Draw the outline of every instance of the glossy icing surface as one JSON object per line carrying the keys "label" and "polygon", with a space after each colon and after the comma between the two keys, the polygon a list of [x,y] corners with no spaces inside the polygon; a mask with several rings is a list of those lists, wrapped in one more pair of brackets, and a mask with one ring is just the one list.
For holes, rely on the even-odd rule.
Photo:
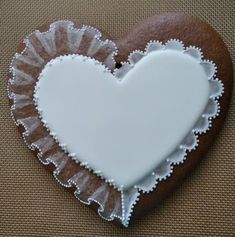
{"label": "glossy icing surface", "polygon": [[42,111],[42,119],[46,121],[50,130],[55,133],[59,142],[66,145],[68,152],[74,154],[72,158],[82,162],[87,162],[94,171],[100,171],[106,180],[114,180],[117,186],[127,188],[134,185],[143,178],[151,173],[153,169],[162,163],[177,147],[191,130],[203,111],[208,101],[210,92],[208,78],[203,68],[196,59],[179,51],[169,49],[151,52],[140,60],[125,76],[122,80],[119,80],[102,65],[93,59],[76,55],[61,56],[49,62],[43,70],[38,81],[36,94],[38,106]]}

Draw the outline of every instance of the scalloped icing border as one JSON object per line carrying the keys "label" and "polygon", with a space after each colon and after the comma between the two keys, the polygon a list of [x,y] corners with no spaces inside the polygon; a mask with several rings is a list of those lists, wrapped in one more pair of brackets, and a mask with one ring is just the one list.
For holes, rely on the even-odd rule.
{"label": "scalloped icing border", "polygon": [[[15,120],[13,113],[16,103],[15,94],[10,92],[8,84],[8,96],[13,102],[11,109],[11,115],[17,126],[22,125],[25,131],[22,134],[23,138],[29,149],[36,151],[36,149],[39,151],[37,155],[40,161],[45,165],[52,163],[55,167],[53,174],[56,179],[62,186],[67,187],[76,186],[75,197],[83,203],[89,205],[93,202],[99,203],[98,213],[101,217],[111,222],[115,218],[120,219],[123,225],[127,227],[135,204],[138,203],[140,192],[147,193],[153,191],[159,181],[164,180],[172,174],[174,165],[183,163],[186,158],[187,153],[195,149],[198,145],[199,140],[198,135],[205,133],[210,129],[212,121],[220,113],[220,108],[218,100],[222,95],[224,91],[223,84],[216,76],[217,69],[215,64],[211,61],[203,59],[202,50],[194,46],[185,47],[181,41],[174,39],[170,39],[164,44],[158,41],[150,41],[146,46],[145,51],[135,50],[129,56],[127,62],[123,62],[121,68],[114,70],[113,74],[117,79],[121,80],[128,71],[133,68],[136,63],[148,54],[156,50],[172,49],[186,53],[195,58],[203,67],[207,75],[210,85],[210,96],[206,107],[203,113],[188,136],[183,140],[181,145],[158,167],[146,178],[129,190],[118,189],[121,193],[122,211],[122,217],[114,214],[110,215],[110,218],[105,218],[102,214],[104,207],[100,202],[95,199],[89,197],[87,202],[85,202],[79,198],[80,189],[73,180],[69,179],[66,186],[57,178],[60,168],[55,161],[47,158],[44,162],[41,158],[42,152],[36,144],[28,144],[25,137],[28,134],[27,127],[22,121]],[[101,41],[101,32],[92,27],[84,26],[80,29],[74,28],[74,23],[70,21],[58,21],[61,22],[67,22],[70,29],[83,32],[86,28],[96,32],[95,37],[101,44],[110,43],[114,45],[115,49],[108,59],[111,60],[110,65],[106,62],[112,68],[115,63],[114,56],[117,55],[117,48],[114,42],[109,40]],[[16,53],[12,60],[10,67],[10,72],[14,77],[8,81],[10,85],[15,79],[15,73],[13,65],[13,61],[24,53],[27,49],[30,43],[28,37],[32,34],[39,34],[42,36],[52,31],[52,30],[58,22],[55,22],[50,25],[49,31],[43,32],[36,31],[27,36],[23,41],[27,47],[20,53]],[[102,177],[102,174],[94,172],[97,176]],[[89,165],[84,164],[86,168],[90,169]],[[106,70],[110,71],[110,69],[104,65]],[[112,181],[110,184],[116,187]],[[47,46],[47,50],[52,50]]]}

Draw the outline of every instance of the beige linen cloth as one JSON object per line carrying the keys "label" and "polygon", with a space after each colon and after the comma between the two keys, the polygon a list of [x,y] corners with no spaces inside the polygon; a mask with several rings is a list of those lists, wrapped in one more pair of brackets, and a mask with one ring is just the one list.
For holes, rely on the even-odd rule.
{"label": "beige linen cloth", "polygon": [[147,215],[133,224],[127,229],[117,227],[101,219],[91,210],[79,202],[69,193],[62,188],[38,161],[25,145],[12,120],[10,114],[6,90],[8,67],[17,45],[23,37],[35,29],[40,25],[58,19],[81,19],[89,24],[94,25],[116,38],[120,37],[125,32],[134,24],[150,16],[164,12],[179,11],[193,15],[207,21],[220,33],[228,47],[234,62],[235,58],[235,33],[234,29],[235,15],[234,11],[235,5],[233,0],[188,0],[174,1],[168,0],[156,1],[92,0],[0,0],[0,160],[0,236],[54,236],[58,237],[77,236],[180,236],[235,236],[235,197],[234,193],[235,147],[235,100],[234,96],[225,125],[203,161],[192,175],[186,180],[184,184],[157,208]]}

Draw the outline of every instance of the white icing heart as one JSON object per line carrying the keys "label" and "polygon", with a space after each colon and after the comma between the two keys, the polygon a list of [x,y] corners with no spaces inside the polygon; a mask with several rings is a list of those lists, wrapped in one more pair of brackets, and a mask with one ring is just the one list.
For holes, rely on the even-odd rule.
{"label": "white icing heart", "polygon": [[35,97],[37,101],[38,109],[41,113],[42,119],[52,133],[55,133],[58,140],[67,150],[74,159],[90,166],[97,174],[101,173],[106,180],[113,180],[118,187],[130,188],[148,175],[166,159],[181,143],[194,127],[204,110],[209,100],[210,90],[207,73],[199,62],[197,58],[184,53],[180,50],[174,50],[170,49],[162,49],[149,53],[136,63],[120,80],[97,61],[80,55],[72,55],[62,56],[53,60],[46,65],[39,78],[36,88]]}

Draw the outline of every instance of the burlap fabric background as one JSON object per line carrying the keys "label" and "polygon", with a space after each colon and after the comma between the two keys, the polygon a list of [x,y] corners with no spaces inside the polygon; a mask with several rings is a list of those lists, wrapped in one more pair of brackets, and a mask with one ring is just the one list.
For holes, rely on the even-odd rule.
{"label": "burlap fabric background", "polygon": [[234,166],[235,146],[235,96],[231,105],[228,118],[222,131],[204,160],[197,169],[175,193],[149,214],[126,229],[122,229],[100,219],[93,211],[81,204],[69,193],[56,183],[54,179],[44,168],[26,147],[21,138],[10,116],[6,87],[8,67],[15,49],[21,38],[35,29],[40,25],[52,20],[65,18],[70,19],[79,18],[102,29],[115,38],[119,37],[134,24],[147,17],[167,11],[180,11],[197,16],[209,22],[222,35],[235,61],[234,34],[234,11],[235,5],[233,0],[189,1],[174,1],[168,0],[156,1],[132,1],[102,0],[91,1],[87,0],[81,1],[57,0],[0,0],[0,40],[1,44],[0,59],[1,94],[0,117],[0,152],[1,160],[0,183],[0,236],[115,236],[235,236]]}

